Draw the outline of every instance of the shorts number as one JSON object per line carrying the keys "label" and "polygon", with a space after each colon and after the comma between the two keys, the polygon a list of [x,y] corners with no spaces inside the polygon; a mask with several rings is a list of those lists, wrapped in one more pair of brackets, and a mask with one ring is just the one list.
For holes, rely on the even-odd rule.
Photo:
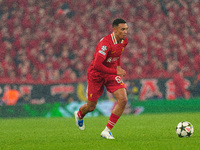
{"label": "shorts number", "polygon": [[122,80],[120,76],[116,76],[115,79],[117,82],[118,83],[122,83]]}

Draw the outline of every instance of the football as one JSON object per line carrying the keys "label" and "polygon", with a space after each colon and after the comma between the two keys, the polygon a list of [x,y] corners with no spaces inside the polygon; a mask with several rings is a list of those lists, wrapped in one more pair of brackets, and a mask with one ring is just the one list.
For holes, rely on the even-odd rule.
{"label": "football", "polygon": [[194,130],[193,125],[189,122],[187,121],[183,121],[179,123],[176,128],[176,134],[180,137],[191,137],[193,134]]}

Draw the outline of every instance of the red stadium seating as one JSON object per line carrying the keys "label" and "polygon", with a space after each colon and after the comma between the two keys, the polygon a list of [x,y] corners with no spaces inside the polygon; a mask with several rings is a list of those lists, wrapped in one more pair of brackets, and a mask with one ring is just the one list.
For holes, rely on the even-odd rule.
{"label": "red stadium seating", "polygon": [[0,82],[8,81],[13,82],[58,82],[72,82],[85,80],[88,66],[92,59],[95,47],[100,39],[112,31],[111,25],[113,20],[118,17],[123,18],[127,21],[129,28],[128,38],[129,44],[123,53],[122,65],[127,71],[127,79],[144,78],[169,78],[178,68],[185,67],[185,76],[195,76],[200,70],[200,3],[196,1],[189,4],[182,2],[169,1],[163,0],[151,1],[145,0],[141,1],[127,0],[92,0],[78,1],[74,2],[70,0],[47,0],[43,1],[31,0],[1,0],[0,6]]}

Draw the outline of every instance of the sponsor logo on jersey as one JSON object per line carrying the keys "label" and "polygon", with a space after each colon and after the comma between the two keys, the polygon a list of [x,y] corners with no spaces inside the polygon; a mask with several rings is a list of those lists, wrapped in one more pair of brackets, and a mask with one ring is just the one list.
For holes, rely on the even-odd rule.
{"label": "sponsor logo on jersey", "polygon": [[110,63],[118,60],[120,58],[118,57],[113,57],[115,58],[109,57],[107,60],[107,62],[111,62]]}

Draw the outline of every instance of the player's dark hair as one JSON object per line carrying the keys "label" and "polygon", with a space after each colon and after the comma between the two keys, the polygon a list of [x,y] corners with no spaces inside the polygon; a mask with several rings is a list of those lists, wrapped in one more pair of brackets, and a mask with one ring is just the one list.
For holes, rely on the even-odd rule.
{"label": "player's dark hair", "polygon": [[122,19],[118,18],[119,19],[115,19],[112,24],[112,27],[116,27],[121,23],[126,23],[126,21]]}

